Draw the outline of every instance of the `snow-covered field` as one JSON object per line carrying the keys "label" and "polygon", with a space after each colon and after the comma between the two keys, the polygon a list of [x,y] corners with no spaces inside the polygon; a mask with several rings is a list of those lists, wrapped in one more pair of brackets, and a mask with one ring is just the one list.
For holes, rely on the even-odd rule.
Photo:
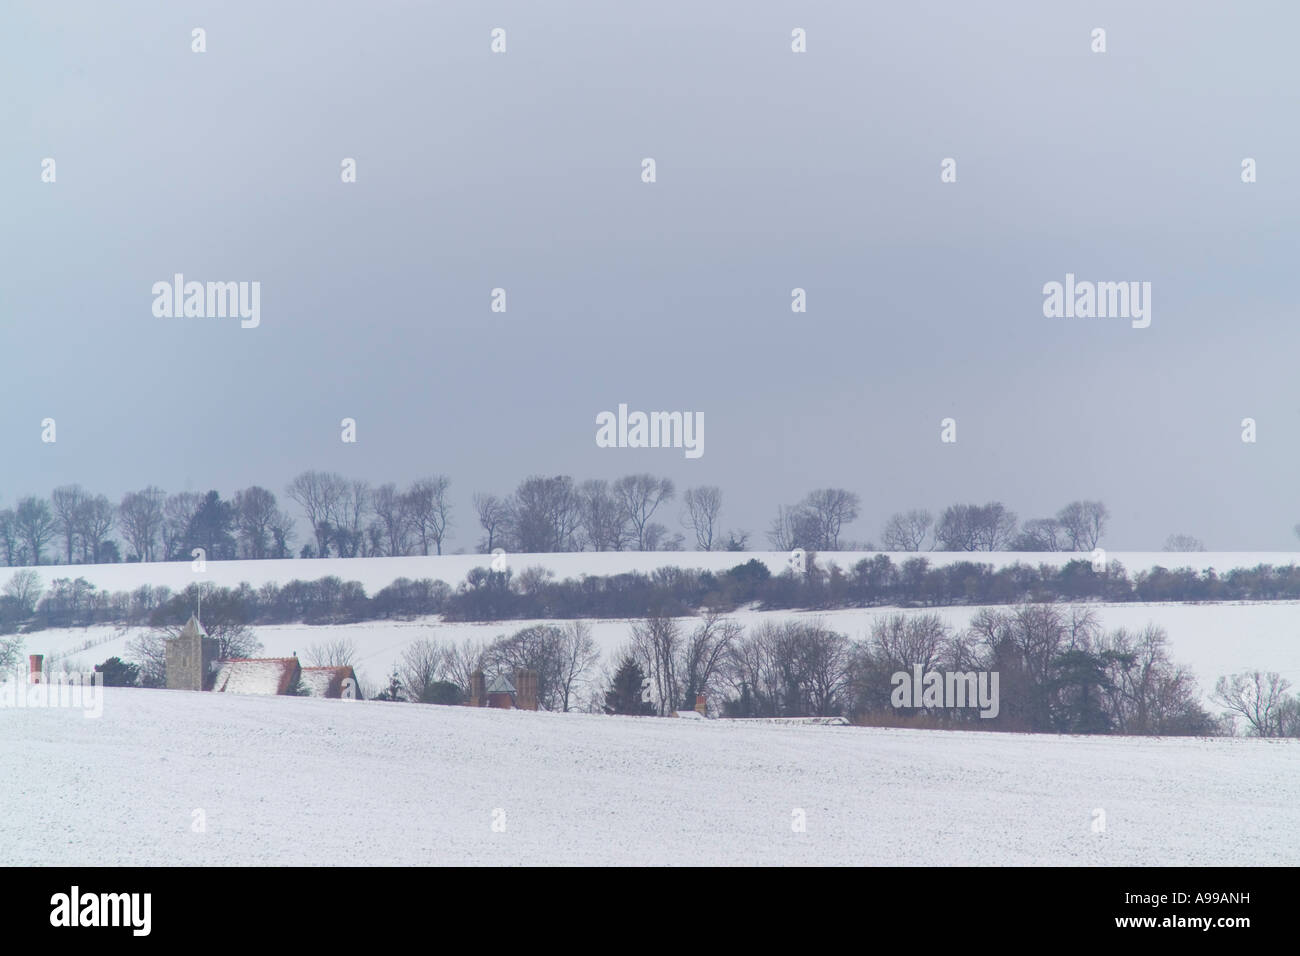
{"label": "snow-covered field", "polygon": [[109,688],[99,720],[70,709],[0,710],[0,865],[505,864],[1300,865],[1300,740],[1092,738],[606,717],[381,703],[257,697]]}

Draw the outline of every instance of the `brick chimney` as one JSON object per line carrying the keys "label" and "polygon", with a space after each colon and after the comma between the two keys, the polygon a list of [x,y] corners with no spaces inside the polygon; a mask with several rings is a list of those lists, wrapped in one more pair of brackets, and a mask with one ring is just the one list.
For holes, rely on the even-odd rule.
{"label": "brick chimney", "polygon": [[29,682],[32,684],[44,683],[43,666],[43,655],[37,654],[33,654],[29,656]]}
{"label": "brick chimney", "polygon": [[485,707],[487,703],[485,676],[483,671],[479,670],[472,673],[470,680],[470,693],[469,706],[474,707]]}
{"label": "brick chimney", "polygon": [[697,694],[694,710],[702,716],[706,716],[707,703],[705,695],[701,694]]}
{"label": "brick chimney", "polygon": [[536,711],[538,707],[538,676],[536,670],[522,669],[516,672],[515,687],[516,687],[515,704],[516,708]]}

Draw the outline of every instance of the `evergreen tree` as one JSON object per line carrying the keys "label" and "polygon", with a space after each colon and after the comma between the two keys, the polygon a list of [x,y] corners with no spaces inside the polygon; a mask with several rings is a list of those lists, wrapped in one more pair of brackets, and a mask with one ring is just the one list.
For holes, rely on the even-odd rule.
{"label": "evergreen tree", "polygon": [[115,656],[96,666],[94,670],[102,675],[103,686],[137,686],[139,679],[140,669],[137,665],[125,662]]}
{"label": "evergreen tree", "polygon": [[653,704],[642,700],[642,690],[645,680],[645,674],[638,662],[630,655],[624,655],[615,673],[611,686],[605,695],[605,713],[610,714],[633,715],[653,715],[655,712]]}
{"label": "evergreen tree", "polygon": [[1055,722],[1058,729],[1065,732],[1087,734],[1105,734],[1113,731],[1112,720],[1105,706],[1104,692],[1113,687],[1105,671],[1112,655],[1105,653],[1098,655],[1082,650],[1070,650],[1055,659],[1055,676],[1051,686],[1056,692],[1057,702]]}

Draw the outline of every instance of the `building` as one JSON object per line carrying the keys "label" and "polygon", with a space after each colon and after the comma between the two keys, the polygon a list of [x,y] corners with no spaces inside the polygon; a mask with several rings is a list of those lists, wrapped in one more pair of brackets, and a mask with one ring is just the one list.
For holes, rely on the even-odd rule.
{"label": "building", "polygon": [[471,674],[469,706],[508,709],[538,710],[538,679],[536,670],[520,669],[515,671],[515,678],[513,682],[502,673],[497,675],[490,686],[486,685],[485,675],[481,670]]}
{"label": "building", "polygon": [[707,717],[707,701],[705,695],[697,693],[695,707],[693,710],[677,710],[673,712],[673,716],[677,717],[693,719],[703,719]]}
{"label": "building", "polygon": [[296,693],[301,676],[301,668],[297,657],[262,659],[233,659],[219,661],[211,690],[215,692],[260,695],[292,695]]}
{"label": "building", "polygon": [[286,658],[219,660],[212,690],[216,692],[261,695],[279,695],[302,696],[337,699],[354,699],[358,696],[356,676],[353,668],[349,666],[302,667],[297,656]]}
{"label": "building", "polygon": [[166,641],[166,687],[176,689],[260,695],[288,695],[330,698],[354,698],[358,696],[356,676],[352,667],[302,667],[297,657],[256,659],[218,659],[219,642],[207,636],[196,616],[191,616],[181,634]]}
{"label": "building", "polygon": [[310,666],[301,668],[301,682],[307,696],[335,699],[354,699],[360,696],[354,669],[350,666]]}
{"label": "building", "polygon": [[197,617],[192,615],[179,635],[166,641],[165,652],[166,687],[170,689],[203,691],[211,689],[213,674],[218,652],[219,643],[207,635]]}

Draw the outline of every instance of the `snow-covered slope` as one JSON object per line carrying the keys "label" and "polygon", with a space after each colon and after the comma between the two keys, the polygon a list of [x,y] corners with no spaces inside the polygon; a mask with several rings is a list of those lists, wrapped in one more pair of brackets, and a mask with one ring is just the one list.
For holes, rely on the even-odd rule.
{"label": "snow-covered slope", "polygon": [[100,720],[73,710],[0,710],[0,865],[447,864],[1114,864],[1119,865],[1300,864],[1300,740],[1097,738],[934,732],[547,714],[417,705],[240,696],[109,688]]}

